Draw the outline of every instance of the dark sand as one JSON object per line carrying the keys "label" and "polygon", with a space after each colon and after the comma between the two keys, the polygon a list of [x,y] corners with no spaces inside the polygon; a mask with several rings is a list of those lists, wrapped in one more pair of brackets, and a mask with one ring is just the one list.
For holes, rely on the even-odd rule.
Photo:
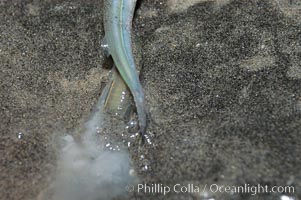
{"label": "dark sand", "polygon": [[[143,54],[141,78],[145,90],[150,120],[148,132],[152,137],[153,144],[129,149],[138,173],[144,183],[160,183],[168,185],[194,183],[202,188],[205,184],[236,185],[246,184],[289,185],[295,186],[295,194],[289,195],[301,199],[301,193],[301,13],[301,4],[300,0],[284,1],[265,0],[249,1],[244,0],[226,1],[218,1],[190,0],[180,3],[176,0],[143,0],[139,3],[134,22],[134,32],[140,41]],[[57,156],[52,143],[55,134],[72,133],[88,117],[101,92],[106,74],[102,67],[103,58],[100,42],[104,34],[102,26],[102,4],[100,0],[73,1],[51,0],[40,1],[2,0],[0,4],[0,58],[1,62],[0,83],[0,132],[1,136],[0,199],[6,200],[33,199],[50,184],[55,167]],[[251,196],[247,195],[214,194],[216,199],[280,199],[281,194]],[[170,194],[166,197],[150,195],[148,199],[203,199],[200,194]],[[131,194],[129,198],[146,199],[142,194]],[[146,171],[141,168],[146,162],[150,168]],[[139,160],[142,153],[147,160]]]}

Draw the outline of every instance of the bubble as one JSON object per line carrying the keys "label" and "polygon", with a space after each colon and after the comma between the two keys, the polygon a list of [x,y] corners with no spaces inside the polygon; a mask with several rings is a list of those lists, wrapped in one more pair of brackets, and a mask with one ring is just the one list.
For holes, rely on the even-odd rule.
{"label": "bubble", "polygon": [[21,132],[20,131],[17,135],[18,140],[19,139],[22,139],[24,136],[25,135]]}

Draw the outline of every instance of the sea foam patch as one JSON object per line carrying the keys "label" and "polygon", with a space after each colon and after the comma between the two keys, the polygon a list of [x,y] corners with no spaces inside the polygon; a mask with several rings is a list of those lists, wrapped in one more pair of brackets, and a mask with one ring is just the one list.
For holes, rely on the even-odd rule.
{"label": "sea foam patch", "polygon": [[118,149],[118,151],[111,151],[107,149],[98,134],[101,129],[104,125],[105,114],[102,109],[105,94],[103,94],[96,106],[90,118],[85,125],[85,129],[81,135],[80,140],[76,140],[70,135],[66,135],[59,139],[60,147],[57,168],[54,180],[50,187],[39,195],[38,199],[67,200],[99,200],[103,199],[107,200],[115,198],[120,196],[123,197],[127,194],[127,185],[132,184],[137,180],[133,174],[133,170],[131,167],[131,161],[128,153],[125,148]]}

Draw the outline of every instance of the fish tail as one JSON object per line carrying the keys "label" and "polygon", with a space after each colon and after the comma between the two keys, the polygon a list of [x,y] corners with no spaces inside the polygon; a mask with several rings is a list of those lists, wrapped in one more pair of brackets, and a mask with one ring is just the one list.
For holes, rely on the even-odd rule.
{"label": "fish tail", "polygon": [[138,93],[138,91],[133,94],[134,98],[136,105],[136,106],[138,117],[140,133],[143,137],[145,135],[147,124],[147,117],[146,113],[145,106],[144,94],[142,90],[140,91]]}

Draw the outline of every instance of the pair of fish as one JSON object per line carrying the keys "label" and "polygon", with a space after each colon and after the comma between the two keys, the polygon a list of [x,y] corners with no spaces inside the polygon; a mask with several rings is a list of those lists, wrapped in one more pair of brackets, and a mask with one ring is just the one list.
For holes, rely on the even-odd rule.
{"label": "pair of fish", "polygon": [[[132,22],[133,17],[136,4],[136,0],[104,0],[104,22],[105,38],[103,44],[107,49],[107,53],[112,57],[114,63],[118,70],[118,71],[124,82],[113,76],[113,78],[110,84],[119,84],[117,87],[123,88],[123,84],[125,83],[129,89],[134,99],[138,116],[139,126],[140,132],[142,136],[145,134],[147,122],[146,116],[145,105],[145,99],[143,90],[139,80],[138,74],[135,63],[132,50],[131,32]],[[114,89],[114,85],[110,87]],[[114,94],[107,94],[110,95],[116,95]]]}

